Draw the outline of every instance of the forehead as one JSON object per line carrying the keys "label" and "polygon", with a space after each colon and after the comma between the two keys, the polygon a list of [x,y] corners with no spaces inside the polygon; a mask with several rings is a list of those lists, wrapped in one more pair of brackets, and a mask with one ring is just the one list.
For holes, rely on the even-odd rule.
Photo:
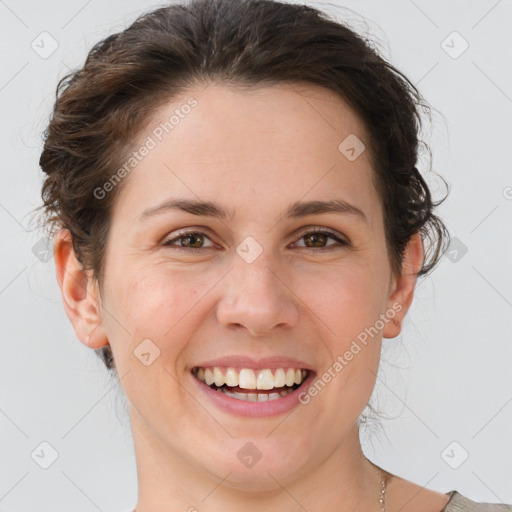
{"label": "forehead", "polygon": [[334,92],[321,87],[302,84],[284,84],[268,85],[250,89],[216,84],[189,89],[160,107],[141,132],[134,146],[135,150],[151,140],[151,150],[134,168],[130,174],[123,194],[132,205],[141,204],[138,210],[146,209],[148,202],[155,203],[169,195],[205,199],[232,205],[243,190],[244,197],[242,204],[249,196],[262,208],[267,201],[277,203],[297,201],[306,195],[305,199],[323,198],[336,189],[346,193],[346,197],[359,196],[359,206],[363,209],[375,199],[372,183],[372,172],[368,151],[364,151],[352,162],[340,149],[340,144],[354,136],[368,147],[369,143],[364,124],[351,108]]}
{"label": "forehead", "polygon": [[[211,160],[221,158],[218,148],[225,149],[230,156],[243,155],[243,150],[253,150],[258,147],[260,157],[284,155],[293,151],[299,154],[319,150],[323,153],[330,146],[329,154],[338,156],[338,144],[351,134],[365,140],[367,136],[364,124],[354,111],[339,95],[328,89],[314,85],[281,83],[251,88],[218,84],[210,84],[192,89],[160,107],[144,132],[161,133],[161,139],[173,139],[177,145],[173,149],[177,155],[181,153],[180,149],[197,159]],[[173,125],[170,130],[167,122],[174,117]],[[264,148],[257,145],[263,141],[267,144]],[[186,108],[194,100],[196,106]],[[181,110],[187,113],[175,116]],[[192,151],[196,148],[204,151]]]}

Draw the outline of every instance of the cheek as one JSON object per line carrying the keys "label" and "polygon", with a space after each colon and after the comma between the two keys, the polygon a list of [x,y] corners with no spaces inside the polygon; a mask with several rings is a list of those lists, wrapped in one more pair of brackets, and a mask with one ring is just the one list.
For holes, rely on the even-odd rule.
{"label": "cheek", "polygon": [[373,265],[359,263],[345,266],[330,272],[328,278],[316,278],[316,288],[311,288],[313,279],[308,288],[314,289],[314,311],[322,321],[320,325],[326,326],[323,330],[327,356],[322,372],[326,372],[325,381],[330,392],[325,395],[326,402],[318,401],[316,407],[322,408],[328,402],[343,404],[343,408],[348,417],[360,414],[371,394],[374,386],[380,358],[380,326],[378,322],[385,303],[385,270]]}
{"label": "cheek", "polygon": [[[118,354],[117,358],[121,368],[121,360],[125,359],[125,364],[131,367],[138,361],[133,359],[133,353],[144,340],[149,339],[159,348],[161,354],[154,362],[161,362],[170,358],[175,360],[196,327],[202,296],[208,287],[208,282],[191,272],[175,271],[165,271],[161,268],[148,266],[140,271],[130,271],[125,269],[123,275],[112,276],[110,288],[108,309],[111,314],[109,322],[109,337]],[[174,367],[174,363],[164,365],[170,369]]]}
{"label": "cheek", "polygon": [[117,287],[114,294],[110,292],[113,318],[109,323],[111,339],[118,369],[120,375],[127,375],[122,384],[125,394],[140,413],[147,417],[157,417],[160,413],[161,403],[169,403],[170,409],[176,410],[180,401],[180,393],[171,391],[177,387],[176,380],[188,342],[192,338],[204,312],[200,312],[201,298],[210,285],[205,280],[189,272],[164,270],[160,267],[152,267],[148,266],[141,271],[131,273],[126,270],[122,279],[118,276]]}
{"label": "cheek", "polygon": [[354,266],[350,270],[346,268],[330,274],[330,280],[316,279],[316,287],[308,304],[321,321],[315,323],[322,328],[324,345],[319,348],[325,353],[324,363],[316,379],[324,382],[314,387],[319,390],[326,389],[326,393],[320,390],[321,400],[311,400],[317,416],[325,414],[336,416],[338,424],[347,426],[361,413],[369,399],[373,390],[380,357],[380,330],[375,330],[375,325],[382,311],[383,297],[382,277],[380,283],[376,281],[376,276],[361,267]]}
{"label": "cheek", "polygon": [[326,328],[326,332],[333,344],[341,349],[366,328],[373,326],[383,311],[383,304],[385,304],[385,276],[372,266],[361,264],[340,266],[335,269],[331,268],[327,271],[319,272],[307,278],[300,277],[302,292],[299,296],[307,298],[305,302],[316,314],[322,321]]}
{"label": "cheek", "polygon": [[132,330],[148,337],[154,336],[163,350],[167,349],[165,342],[170,339],[176,341],[180,338],[175,333],[185,331],[193,317],[207,284],[200,277],[189,272],[170,271],[164,272],[149,270],[143,275],[138,275],[125,299],[125,311]]}

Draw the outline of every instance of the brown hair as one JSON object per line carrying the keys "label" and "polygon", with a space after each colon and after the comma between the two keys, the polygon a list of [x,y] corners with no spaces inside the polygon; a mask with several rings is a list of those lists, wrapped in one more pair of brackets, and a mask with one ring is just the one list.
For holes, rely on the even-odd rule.
{"label": "brown hair", "polygon": [[[434,204],[427,184],[416,167],[420,145],[431,149],[418,138],[422,123],[420,109],[430,115],[430,108],[416,88],[403,74],[383,59],[371,45],[348,26],[309,6],[289,4],[271,0],[193,0],[185,5],[170,5],[142,15],[128,28],[97,43],[90,51],[82,69],[71,72],[59,81],[52,115],[45,133],[40,165],[46,175],[42,189],[43,206],[46,216],[44,223],[52,229],[68,228],[71,233],[75,252],[84,269],[91,269],[101,288],[104,268],[104,256],[110,228],[110,212],[121,185],[100,200],[94,194],[125,162],[134,139],[158,108],[178,94],[198,84],[221,83],[239,88],[286,82],[319,85],[335,92],[351,106],[364,122],[370,138],[366,145],[372,157],[376,186],[382,200],[388,253],[393,272],[400,275],[404,250],[411,236],[419,231],[423,239],[432,242],[418,277],[431,272],[445,250],[447,229],[433,211],[444,199]],[[111,349],[108,345],[98,352],[108,369],[115,369]]]}

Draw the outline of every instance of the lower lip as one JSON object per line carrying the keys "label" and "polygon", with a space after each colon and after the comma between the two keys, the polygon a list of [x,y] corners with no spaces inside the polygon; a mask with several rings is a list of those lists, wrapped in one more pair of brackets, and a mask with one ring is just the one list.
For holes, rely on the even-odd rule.
{"label": "lower lip", "polygon": [[221,392],[216,391],[197,378],[191,372],[191,376],[199,388],[215,406],[224,411],[234,415],[245,417],[264,417],[273,416],[287,412],[300,404],[298,397],[305,390],[307,390],[314,378],[314,373],[309,370],[309,374],[305,381],[296,389],[284,397],[281,397],[275,400],[263,402],[257,402],[247,401],[230,397]]}

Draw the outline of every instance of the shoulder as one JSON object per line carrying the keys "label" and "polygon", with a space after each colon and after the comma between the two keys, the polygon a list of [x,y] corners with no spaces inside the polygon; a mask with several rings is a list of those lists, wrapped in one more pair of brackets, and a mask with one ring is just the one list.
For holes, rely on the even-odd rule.
{"label": "shoulder", "polygon": [[442,493],[431,490],[392,474],[388,484],[386,500],[386,507],[389,512],[512,512],[512,505],[502,504],[482,503],[476,502],[454,490],[447,493]]}
{"label": "shoulder", "polygon": [[467,497],[462,495],[454,490],[449,493],[450,499],[446,506],[441,512],[512,512],[512,504],[483,503],[474,501]]}

